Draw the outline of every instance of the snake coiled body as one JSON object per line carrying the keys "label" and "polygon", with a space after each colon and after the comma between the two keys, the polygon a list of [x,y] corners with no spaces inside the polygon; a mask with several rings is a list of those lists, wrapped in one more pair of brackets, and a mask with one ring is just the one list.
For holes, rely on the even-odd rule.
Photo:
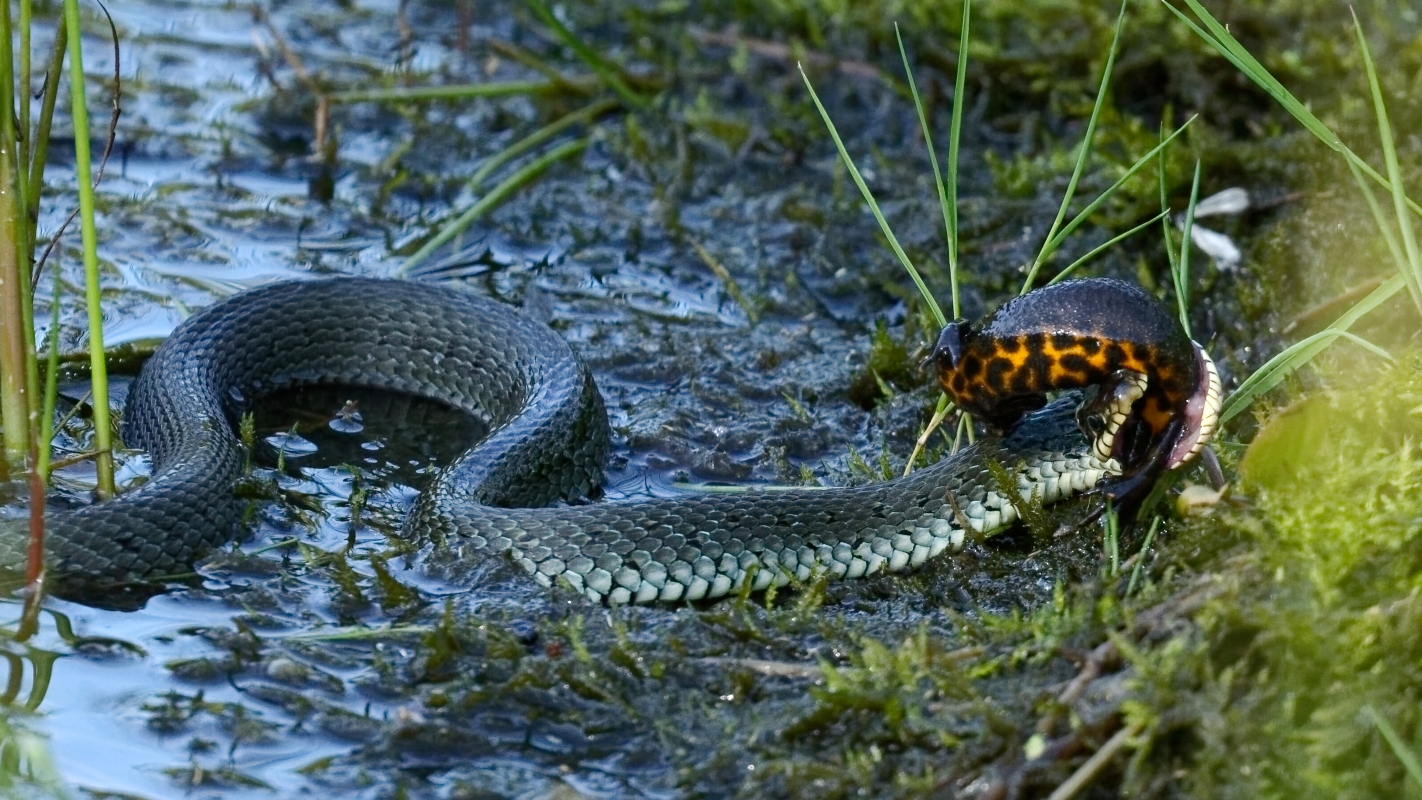
{"label": "snake coiled body", "polygon": [[[417,501],[403,533],[421,545],[421,568],[438,577],[460,579],[482,560],[506,553],[545,586],[563,581],[596,601],[629,602],[693,600],[723,596],[750,580],[757,589],[825,572],[847,577],[908,568],[963,542],[968,527],[979,533],[1004,527],[1018,515],[988,467],[994,460],[1009,471],[1022,494],[1050,503],[1088,490],[1117,465],[1098,460],[1073,418],[1070,398],[1027,417],[1004,437],[990,437],[905,479],[856,488],[689,496],[630,503],[544,507],[559,501],[576,501],[598,486],[610,436],[603,404],[589,371],[553,331],[506,306],[452,287],[367,279],[340,279],[271,285],[223,300],[188,319],[155,353],[130,391],[124,427],[127,444],[149,450],[153,475],[146,484],[113,500],[49,516],[47,555],[50,570],[65,581],[139,581],[186,570],[195,559],[233,537],[245,505],[232,492],[247,459],[233,427],[257,396],[294,386],[326,384],[385,389],[435,399],[484,420],[492,434],[439,473]],[[23,564],[24,540],[19,530],[0,530],[0,566]]]}

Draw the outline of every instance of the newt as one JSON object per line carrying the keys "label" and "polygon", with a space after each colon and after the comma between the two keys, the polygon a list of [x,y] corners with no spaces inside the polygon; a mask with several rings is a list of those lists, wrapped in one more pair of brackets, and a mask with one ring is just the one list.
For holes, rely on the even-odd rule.
{"label": "newt", "polygon": [[1107,495],[1120,502],[1141,500],[1162,473],[1195,458],[1217,428],[1221,397],[1218,374],[1206,351],[1189,338],[1170,310],[1142,288],[1120,280],[1099,278],[1068,281],[1043,287],[1013,299],[978,321],[956,320],[945,326],[929,359],[945,394],[961,409],[1003,432],[1024,414],[1045,406],[1048,392],[1086,388],[1089,396],[1077,415],[1084,432],[1094,440],[1101,459],[1117,458],[1122,473],[1102,488]]}

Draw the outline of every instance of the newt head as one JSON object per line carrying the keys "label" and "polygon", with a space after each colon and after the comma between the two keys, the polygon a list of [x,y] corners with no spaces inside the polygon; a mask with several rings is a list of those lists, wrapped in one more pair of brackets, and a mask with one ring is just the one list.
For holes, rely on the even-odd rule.
{"label": "newt head", "polygon": [[964,340],[970,331],[971,325],[966,319],[959,318],[947,323],[941,331],[933,350],[920,367],[936,366],[940,374],[957,370],[963,355]]}

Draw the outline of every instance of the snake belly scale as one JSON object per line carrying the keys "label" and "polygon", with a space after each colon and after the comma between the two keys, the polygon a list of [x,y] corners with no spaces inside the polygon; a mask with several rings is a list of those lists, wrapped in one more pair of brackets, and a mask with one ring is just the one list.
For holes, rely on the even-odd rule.
{"label": "snake belly scale", "polygon": [[[1075,421],[1073,396],[1029,415],[1003,437],[990,437],[906,478],[855,488],[704,494],[636,502],[545,507],[559,501],[577,501],[599,485],[610,436],[602,400],[586,367],[553,331],[503,304],[449,286],[371,279],[344,278],[272,285],[233,296],[192,316],[160,347],[130,390],[124,429],[128,444],[149,450],[153,476],[147,483],[113,500],[48,515],[48,568],[64,582],[145,580],[177,572],[236,533],[245,503],[232,492],[247,459],[233,426],[257,396],[291,387],[326,384],[383,389],[431,398],[484,420],[492,433],[437,474],[415,503],[402,534],[420,544],[420,567],[434,577],[458,581],[485,559],[506,553],[544,586],[564,582],[593,600],[615,603],[711,599],[734,591],[750,580],[756,589],[809,578],[819,570],[844,578],[909,568],[962,543],[969,530],[987,534],[1016,520],[1016,504],[1001,493],[988,465],[995,460],[1014,476],[1021,494],[1048,504],[1089,490],[1120,465],[1098,459]],[[22,565],[25,543],[18,519],[0,523],[0,565]]]}

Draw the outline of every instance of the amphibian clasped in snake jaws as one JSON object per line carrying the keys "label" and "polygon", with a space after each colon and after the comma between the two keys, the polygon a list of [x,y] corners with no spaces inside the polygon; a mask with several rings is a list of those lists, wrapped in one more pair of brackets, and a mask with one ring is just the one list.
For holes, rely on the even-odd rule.
{"label": "amphibian clasped in snake jaws", "polygon": [[[124,421],[127,442],[149,450],[153,473],[149,482],[108,502],[48,516],[47,567],[64,584],[157,579],[178,572],[235,535],[245,503],[232,492],[246,460],[233,426],[256,397],[293,386],[324,384],[378,388],[428,397],[485,420],[492,434],[437,474],[415,503],[401,534],[417,545],[419,568],[439,578],[464,582],[485,559],[506,554],[544,585],[566,584],[594,600],[616,603],[710,599],[734,592],[749,580],[756,590],[825,572],[842,578],[910,568],[965,540],[1012,524],[1018,511],[989,471],[993,461],[1008,469],[1022,495],[1047,504],[1084,493],[1120,470],[1119,452],[1134,466],[1138,450],[1098,444],[1122,429],[1135,440],[1148,432],[1150,457],[1176,451],[1180,427],[1166,418],[1157,432],[1154,410],[1180,414],[1175,405],[1132,408],[1137,399],[1175,403],[1189,380],[1152,394],[1167,362],[1148,358],[1108,363],[1113,371],[1141,368],[1147,384],[1121,377],[1087,407],[1089,438],[1077,421],[1080,396],[1072,393],[1048,405],[1034,393],[1081,384],[1034,378],[1031,401],[1008,391],[1005,402],[1041,409],[1003,425],[1007,429],[906,478],[855,488],[687,496],[634,502],[545,507],[558,501],[577,502],[598,485],[609,446],[608,420],[590,372],[554,332],[506,306],[453,287],[369,279],[336,279],[266,286],[222,300],[190,318],[157,350],[131,389]],[[23,524],[0,530],[0,565],[22,566],[25,550]],[[976,354],[977,332],[963,327],[961,353]],[[1168,447],[1154,442],[1160,434],[1174,437]]]}
{"label": "amphibian clasped in snake jaws", "polygon": [[[1050,285],[1014,299],[976,323],[958,319],[944,327],[929,362],[937,368],[939,384],[956,405],[1001,430],[1012,426],[1024,412],[1045,406],[1047,391],[1089,387],[1094,395],[1078,413],[1085,431],[1095,439],[1100,458],[1115,458],[1122,466],[1122,474],[1107,481],[1102,490],[1126,509],[1143,499],[1163,471],[1182,465],[1198,454],[1215,432],[1221,401],[1220,382],[1214,365],[1203,348],[1189,339],[1169,311],[1141,288],[1119,280],[1099,278]],[[1118,404],[1127,410],[1107,411]]]}

